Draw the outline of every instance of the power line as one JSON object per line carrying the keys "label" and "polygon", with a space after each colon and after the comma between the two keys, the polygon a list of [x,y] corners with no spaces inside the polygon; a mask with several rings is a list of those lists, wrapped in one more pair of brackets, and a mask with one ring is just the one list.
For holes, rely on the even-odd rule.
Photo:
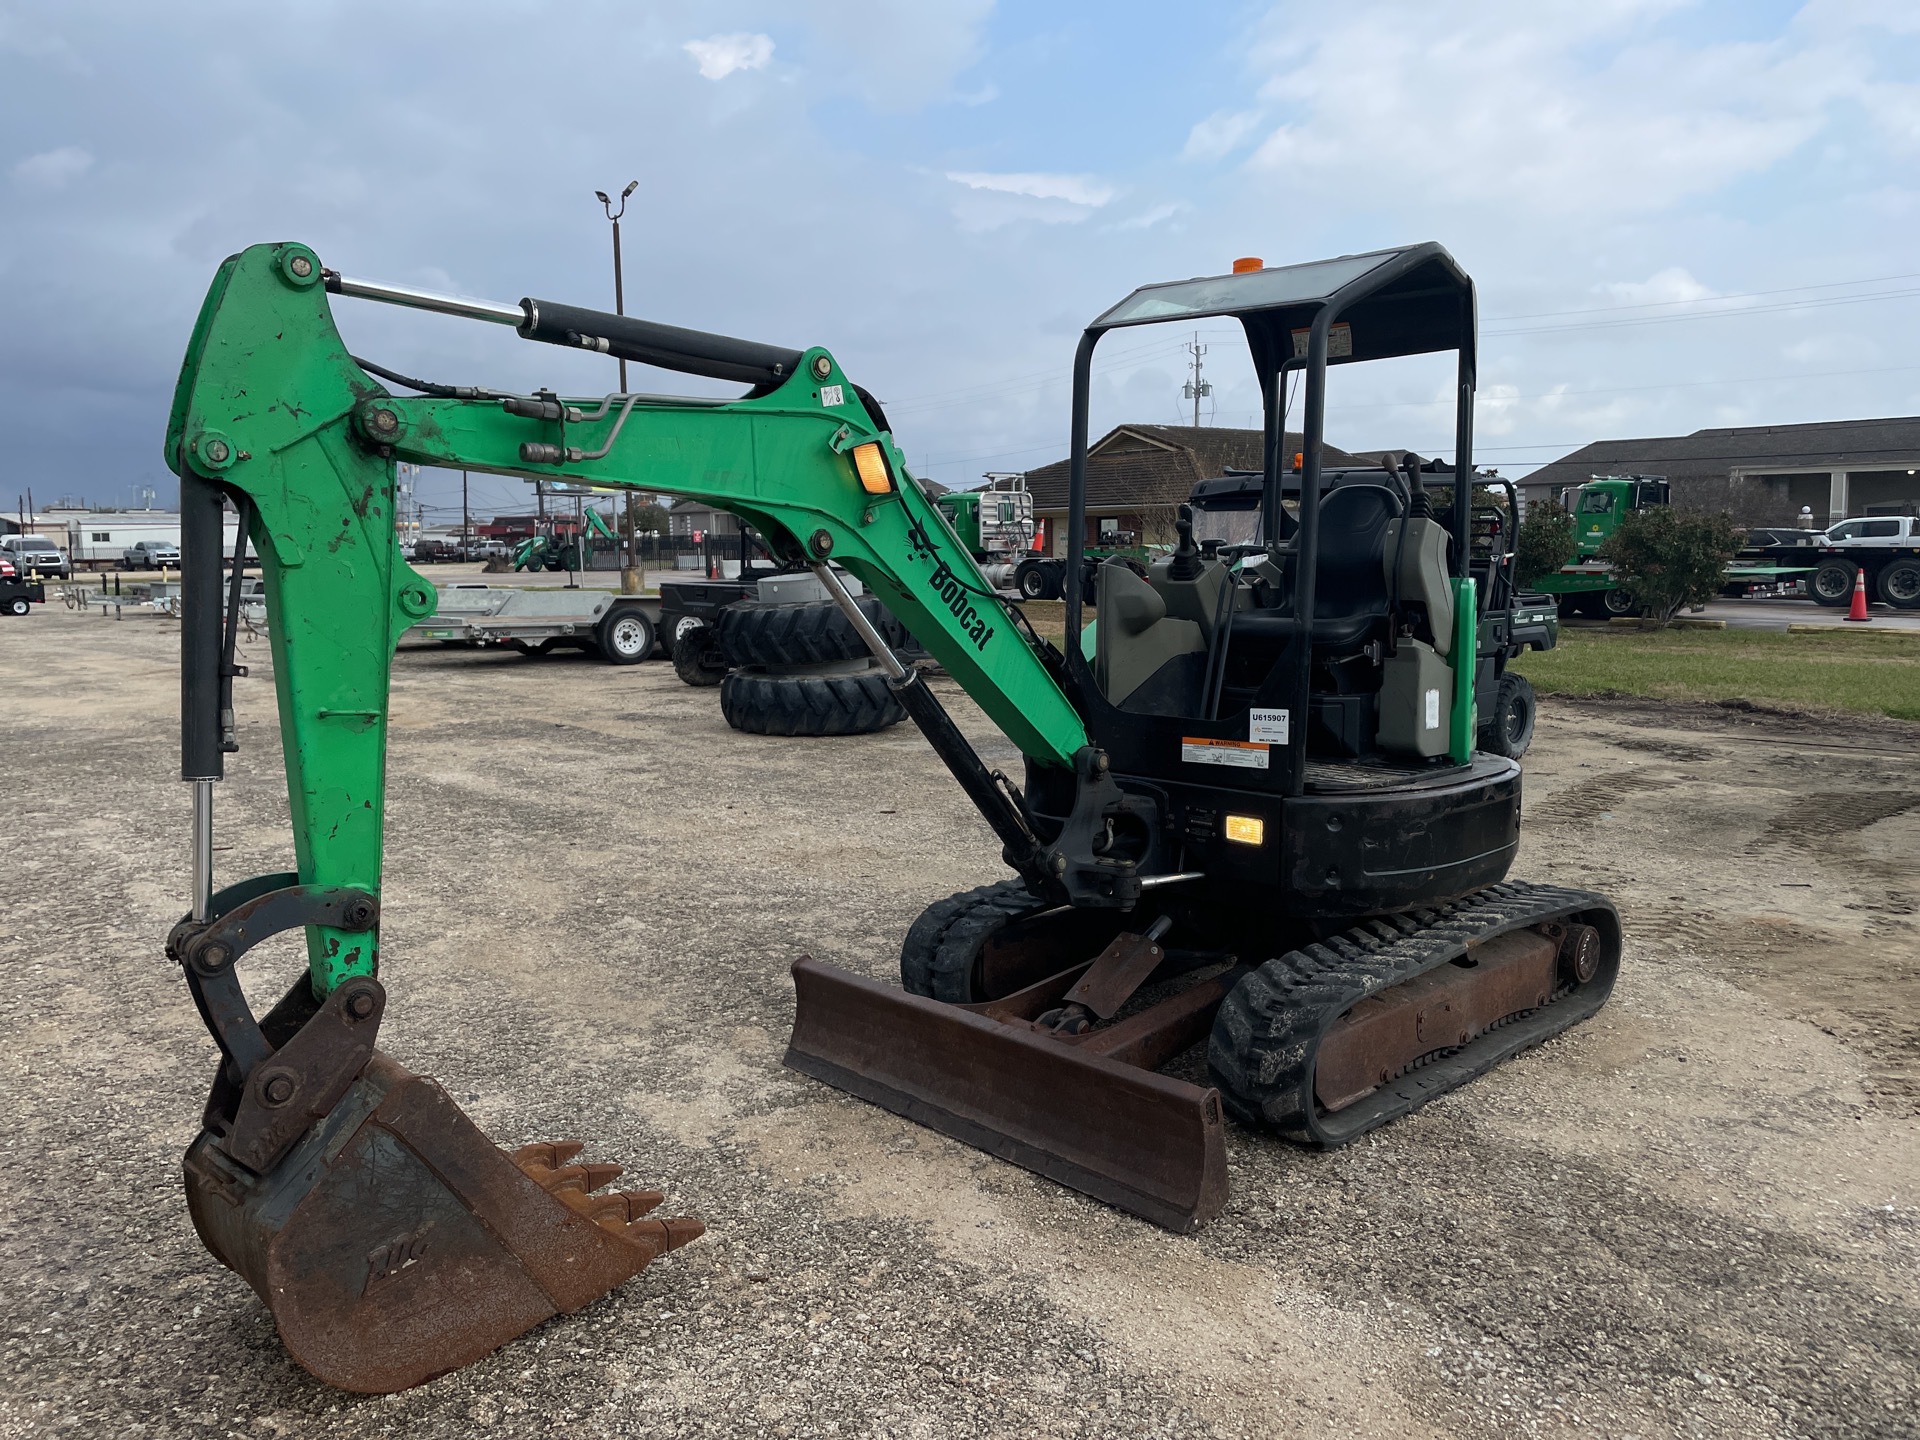
{"label": "power line", "polygon": [[[1483,386],[1478,402],[1535,401],[1571,397],[1744,384],[1782,383],[1823,378],[1849,377],[1893,373],[1907,373],[1920,370],[1920,366],[1896,366],[1826,372],[1806,372],[1683,382],[1666,382],[1644,385],[1553,391],[1529,395],[1489,396]],[[1410,408],[1452,407],[1456,402],[1452,396],[1419,401],[1383,402],[1327,407],[1328,413]]]}
{"label": "power line", "polygon": [[1590,307],[1572,310],[1483,317],[1483,323],[1502,323],[1515,320],[1551,318],[1633,309],[1646,309],[1763,297],[1822,289],[1843,288],[1856,285],[1877,284],[1920,277],[1920,271],[1900,274],[1752,292],[1742,292],[1654,302],[1635,302],[1621,305]]}
{"label": "power line", "polygon": [[1572,324],[1480,331],[1483,338],[1553,333],[1608,328],[1628,328],[1720,318],[1762,315],[1906,298],[1920,295],[1920,287],[1852,296],[1832,297],[1667,316],[1643,316],[1604,321],[1577,322]]}
{"label": "power line", "polygon": [[1200,400],[1212,396],[1213,386],[1202,379],[1203,357],[1210,347],[1201,345],[1199,332],[1196,330],[1192,341],[1183,346],[1192,356],[1192,378],[1183,385],[1183,397],[1192,401],[1192,426],[1197,429],[1200,424]]}

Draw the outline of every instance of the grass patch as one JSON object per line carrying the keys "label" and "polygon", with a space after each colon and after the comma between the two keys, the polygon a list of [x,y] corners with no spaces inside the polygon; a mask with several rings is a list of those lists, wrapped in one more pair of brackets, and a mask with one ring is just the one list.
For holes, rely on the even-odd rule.
{"label": "grass patch", "polygon": [[1840,632],[1794,634],[1751,630],[1654,631],[1562,628],[1557,649],[1524,654],[1515,664],[1544,693],[1577,696],[1610,692],[1675,700],[1717,701],[1731,699],[1824,707],[1920,722],[1920,635]]}
{"label": "grass patch", "polygon": [[[1020,607],[1037,634],[1058,646],[1064,645],[1065,623],[1065,601],[1026,601]],[[1095,618],[1094,606],[1087,605],[1083,607],[1082,625]]]}
{"label": "grass patch", "polygon": [[[1615,693],[1675,700],[1712,701],[1739,699],[1771,704],[1825,707],[1920,722],[1920,633],[1839,631],[1795,634],[1753,630],[1662,630],[1563,627],[1556,650],[1528,653],[1515,663],[1542,693],[1575,696]],[[1064,602],[1029,602],[1023,607],[1036,632],[1058,645],[1064,642]],[[1094,618],[1090,605],[1083,618]]]}

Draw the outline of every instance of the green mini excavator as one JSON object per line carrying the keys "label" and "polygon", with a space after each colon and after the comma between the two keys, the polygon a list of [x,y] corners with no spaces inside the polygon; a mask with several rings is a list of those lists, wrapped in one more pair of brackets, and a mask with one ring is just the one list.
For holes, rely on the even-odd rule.
{"label": "green mini excavator", "polygon": [[[390,664],[399,634],[435,609],[435,590],[403,562],[393,530],[395,462],[689,495],[741,516],[785,562],[809,565],[890,676],[894,693],[1000,841],[1008,878],[932,904],[903,938],[900,989],[800,958],[788,1065],[1170,1229],[1190,1230],[1227,1203],[1223,1112],[1311,1147],[1346,1143],[1591,1014],[1606,1001],[1622,950],[1616,910],[1599,894],[1508,880],[1519,836],[1520,767],[1474,750],[1475,712],[1498,679],[1475,639],[1487,587],[1470,529],[1476,312],[1472,282],[1435,243],[1140,288],[1087,327],[1074,361],[1066,635],[1056,647],[999,597],[907,468],[879,403],[825,351],[758,344],[542,300],[483,303],[346,278],[300,243],[249,248],[221,265],[192,334],[169,422],[165,457],[181,478],[184,607],[182,777],[193,784],[192,905],[167,942],[221,1055],[200,1131],[184,1161],[190,1213],[205,1244],[264,1298],[291,1353],[321,1379],[359,1391],[397,1390],[476,1359],[550,1316],[576,1310],[701,1231],[697,1220],[657,1218],[658,1193],[605,1191],[618,1166],[581,1162],[575,1141],[498,1149],[437,1086],[375,1048],[386,1005],[378,945]],[[1229,316],[1244,328],[1265,402],[1266,466],[1241,543],[1197,542],[1184,515],[1179,544],[1144,567],[1085,563],[1089,377],[1097,345],[1115,329]],[[508,326],[527,340],[742,384],[738,399],[524,393],[418,380],[349,355],[333,323],[334,297],[353,297]],[[238,565],[222,593],[222,510],[230,505],[262,563],[298,871],[213,885],[212,795],[234,741]],[[1322,432],[1330,367],[1435,351],[1459,357],[1453,464],[1389,454],[1374,483],[1322,483]],[[990,771],[942,706],[925,668],[904,664],[847,593],[842,571],[869,587],[1025,756],[1024,774]],[[258,1017],[236,977],[240,958],[271,935],[303,931],[308,965]],[[1297,376],[1305,397],[1301,469],[1282,453],[1287,392]]]}

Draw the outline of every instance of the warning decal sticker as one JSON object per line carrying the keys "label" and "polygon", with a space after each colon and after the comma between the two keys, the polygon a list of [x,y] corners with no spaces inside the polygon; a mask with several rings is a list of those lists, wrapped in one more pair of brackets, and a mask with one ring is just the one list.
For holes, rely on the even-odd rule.
{"label": "warning decal sticker", "polygon": [[1267,745],[1221,739],[1182,737],[1182,761],[1188,763],[1222,765],[1243,768],[1269,769],[1269,753]]}
{"label": "warning decal sticker", "polygon": [[[1330,326],[1328,337],[1328,359],[1351,358],[1353,351],[1351,326],[1344,321]],[[1291,331],[1294,359],[1304,359],[1307,355],[1310,330],[1305,327]]]}

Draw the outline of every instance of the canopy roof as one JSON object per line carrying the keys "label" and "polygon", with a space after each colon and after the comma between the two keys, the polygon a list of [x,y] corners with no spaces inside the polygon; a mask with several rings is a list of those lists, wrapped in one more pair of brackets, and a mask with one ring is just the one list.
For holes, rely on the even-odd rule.
{"label": "canopy roof", "polygon": [[1304,355],[1306,331],[1322,309],[1332,304],[1349,331],[1331,338],[1330,363],[1466,348],[1471,351],[1474,331],[1473,284],[1445,249],[1434,241],[1420,244],[1287,266],[1143,286],[1098,317],[1087,329],[1097,331],[1136,325],[1231,315],[1243,322],[1255,347],[1277,357]]}

